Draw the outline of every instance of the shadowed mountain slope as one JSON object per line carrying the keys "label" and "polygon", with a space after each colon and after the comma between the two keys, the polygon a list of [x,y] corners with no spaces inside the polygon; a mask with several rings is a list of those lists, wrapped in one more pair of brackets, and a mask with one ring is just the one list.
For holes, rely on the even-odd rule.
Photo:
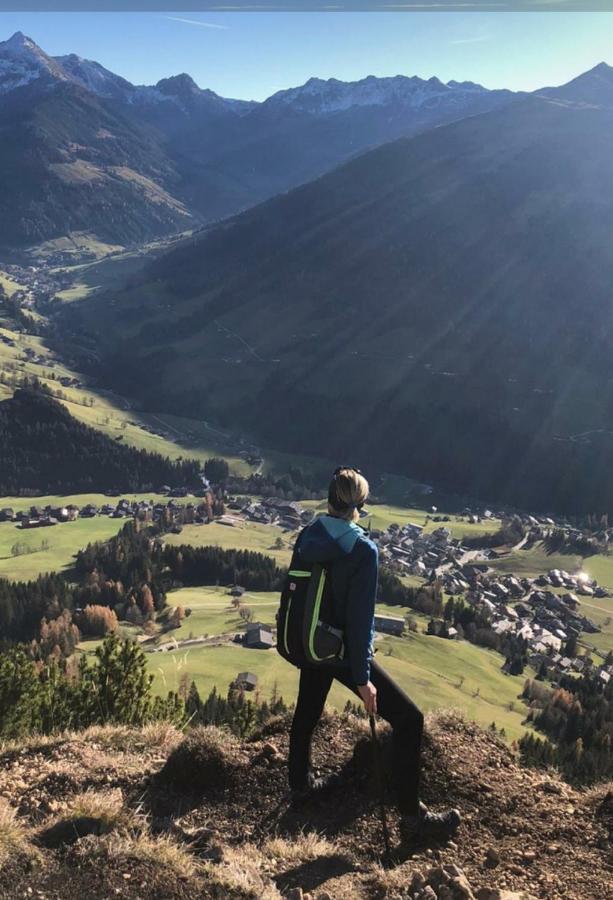
{"label": "shadowed mountain slope", "polygon": [[539,94],[569,102],[583,104],[596,107],[613,108],[613,67],[602,62],[590,70],[576,77],[566,84],[559,87],[543,89]]}
{"label": "shadowed mountain slope", "polygon": [[180,178],[176,168],[147,132],[111,109],[95,95],[68,81],[61,80],[45,88],[36,80],[1,98],[0,107],[0,246],[31,245],[72,232],[88,232],[109,243],[126,244],[186,228],[192,223],[192,214],[175,194]]}
{"label": "shadowed mountain slope", "polygon": [[610,301],[613,158],[613,114],[609,111],[533,98],[372,151],[317,181],[268,202],[189,241],[151,266],[142,281],[111,297],[99,297],[69,312],[70,325],[83,329],[106,359],[104,375],[116,384],[129,384],[144,402],[255,431],[263,441],[287,450],[350,458],[436,482],[450,489],[518,504],[572,511],[613,508],[613,483],[608,462],[613,426],[613,384],[610,367],[613,313]]}

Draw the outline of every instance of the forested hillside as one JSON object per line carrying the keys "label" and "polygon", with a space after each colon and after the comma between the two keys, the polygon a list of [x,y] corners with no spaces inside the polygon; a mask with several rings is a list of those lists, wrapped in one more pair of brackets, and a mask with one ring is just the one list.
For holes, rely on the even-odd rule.
{"label": "forested hillside", "polygon": [[12,398],[0,403],[0,495],[17,495],[27,493],[55,494],[106,490],[129,491],[147,490],[164,485],[174,486],[199,485],[200,463],[188,460],[175,462],[158,455],[126,446],[79,422],[69,414],[61,404],[39,391],[18,390]]}

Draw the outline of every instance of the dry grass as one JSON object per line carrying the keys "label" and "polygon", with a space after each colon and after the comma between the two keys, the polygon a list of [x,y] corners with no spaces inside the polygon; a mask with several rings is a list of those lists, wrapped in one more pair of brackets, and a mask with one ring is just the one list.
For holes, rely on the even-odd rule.
{"label": "dry grass", "polygon": [[127,752],[142,750],[159,750],[161,755],[171,751],[184,737],[183,733],[172,724],[163,721],[151,723],[140,728],[118,725],[100,725],[92,726],[80,732],[69,731],[51,735],[34,735],[19,739],[0,741],[0,753],[10,752],[26,748],[33,752],[51,746],[64,744],[69,741],[85,744],[93,742],[109,750]]}
{"label": "dry grass", "polygon": [[57,735],[31,735],[26,738],[22,738],[0,741],[0,753],[10,753],[27,747],[28,751],[34,752],[40,749],[56,744],[62,743],[66,737],[61,738]]}
{"label": "dry grass", "polygon": [[102,830],[106,832],[121,829],[133,828],[144,823],[138,821],[137,815],[125,806],[121,790],[116,790],[102,792],[88,791],[72,797],[59,817],[64,821],[82,818],[90,818],[98,820],[101,824]]}
{"label": "dry grass", "polygon": [[262,848],[263,856],[270,856],[278,860],[289,861],[306,861],[339,853],[338,846],[334,843],[316,832],[309,832],[288,840],[283,838],[274,838],[267,841]]}
{"label": "dry grass", "polygon": [[17,819],[15,811],[4,799],[0,797],[0,866],[4,865],[7,860],[21,854],[34,855],[35,851],[29,842],[25,829]]}
{"label": "dry grass", "polygon": [[167,752],[174,748],[184,737],[183,733],[172,724],[167,722],[156,722],[144,726],[139,732],[145,746]]}
{"label": "dry grass", "polygon": [[244,844],[239,847],[224,847],[222,861],[216,864],[208,864],[206,868],[208,880],[220,888],[220,896],[245,898],[245,900],[281,900],[282,896],[266,870],[271,868],[269,862],[259,849],[251,844]]}
{"label": "dry grass", "polygon": [[371,876],[368,880],[368,892],[374,896],[394,898],[408,896],[407,889],[413,874],[413,867],[404,865],[393,868],[385,868],[379,864],[374,864],[372,868],[372,872]]}
{"label": "dry grass", "polygon": [[131,752],[139,750],[159,750],[161,755],[171,751],[181,740],[183,735],[175,726],[167,722],[155,722],[138,729],[127,726],[110,725],[92,726],[78,736],[82,742],[96,742],[107,749],[116,751]]}
{"label": "dry grass", "polygon": [[171,838],[166,836],[152,836],[147,833],[125,833],[115,832],[100,840],[99,851],[109,859],[126,861],[135,860],[148,863],[154,866],[165,869],[180,878],[193,878],[204,871],[204,867],[186,850]]}

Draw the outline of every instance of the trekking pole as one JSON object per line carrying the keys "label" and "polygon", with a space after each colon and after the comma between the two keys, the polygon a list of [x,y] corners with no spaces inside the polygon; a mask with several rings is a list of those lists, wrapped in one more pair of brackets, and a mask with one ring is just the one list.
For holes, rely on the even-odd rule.
{"label": "trekking pole", "polygon": [[385,791],[384,780],[381,761],[381,750],[376,728],[376,722],[374,713],[370,713],[369,717],[372,740],[375,775],[376,780],[378,784],[380,816],[381,820],[385,850],[385,858],[389,863],[391,860],[391,855],[389,831],[388,827],[385,803]]}

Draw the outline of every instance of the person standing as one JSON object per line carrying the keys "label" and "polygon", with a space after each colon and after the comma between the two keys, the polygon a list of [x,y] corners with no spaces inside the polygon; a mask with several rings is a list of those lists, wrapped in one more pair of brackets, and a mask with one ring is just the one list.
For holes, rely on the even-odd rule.
{"label": "person standing", "polygon": [[378,548],[358,524],[360,513],[369,495],[369,483],[358,469],[342,465],[334,471],[329,487],[327,514],[317,518],[301,532],[295,545],[291,569],[316,564],[325,566],[331,585],[334,609],[334,624],[343,631],[345,652],[343,658],[325,664],[305,665],[300,668],[299,692],[290,733],[289,760],[289,784],[293,799],[298,802],[312,794],[334,787],[338,782],[338,775],[315,778],[309,766],[312,734],[320,718],[332,683],[336,679],[360,697],[368,714],[378,714],[391,725],[393,778],[401,820],[401,832],[404,838],[448,838],[457,830],[461,819],[459,812],[453,809],[440,813],[432,813],[419,801],[420,760],[424,720],[423,715],[416,705],[373,658],[374,620],[378,573]]}

